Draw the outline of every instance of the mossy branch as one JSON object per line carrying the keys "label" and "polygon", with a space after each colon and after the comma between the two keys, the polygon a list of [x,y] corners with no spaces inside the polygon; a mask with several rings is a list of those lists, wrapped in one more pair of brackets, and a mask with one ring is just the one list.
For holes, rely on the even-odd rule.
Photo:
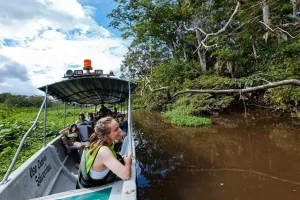
{"label": "mossy branch", "polygon": [[252,92],[260,90],[264,90],[281,86],[285,85],[289,85],[300,86],[300,80],[292,79],[288,80],[284,80],[276,82],[271,82],[267,84],[253,87],[249,87],[244,89],[234,89],[214,90],[202,90],[188,89],[184,91],[177,92],[171,96],[168,85],[167,87],[158,88],[151,91],[154,92],[161,91],[165,91],[167,94],[168,100],[171,100],[175,98],[180,95],[188,93],[201,93],[220,94],[229,94],[238,93],[242,94],[243,93]]}

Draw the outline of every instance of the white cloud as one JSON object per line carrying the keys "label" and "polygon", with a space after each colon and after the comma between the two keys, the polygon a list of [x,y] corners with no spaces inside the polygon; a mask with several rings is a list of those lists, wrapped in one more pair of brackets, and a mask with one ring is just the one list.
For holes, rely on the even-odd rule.
{"label": "white cloud", "polygon": [[17,79],[7,79],[5,83],[0,83],[0,93],[8,93],[24,95],[43,95],[43,92],[39,91],[36,87],[34,87],[30,81],[23,82]]}
{"label": "white cloud", "polygon": [[[105,73],[109,70],[119,71],[122,57],[127,51],[125,42],[119,38],[115,38],[105,29],[97,24],[93,18],[95,8],[88,6],[83,6],[75,0],[61,1],[63,0],[41,0],[37,1],[29,0],[12,0],[8,1],[0,1],[0,56],[3,56],[26,67],[31,82],[26,86],[29,90],[23,90],[28,91],[34,88],[60,80],[70,64],[83,66],[83,59],[91,59],[94,68],[98,68],[103,69]],[[6,84],[6,88],[5,92],[16,91],[15,88],[22,85],[14,86],[11,81],[2,82],[3,87]],[[0,92],[3,92],[3,88],[0,87]],[[28,93],[33,94],[34,92]]]}
{"label": "white cloud", "polygon": [[38,94],[38,93],[37,89],[33,86],[28,77],[28,72],[26,68],[26,67],[21,64],[11,60],[8,58],[4,56],[0,55],[0,73],[1,77],[0,82],[0,93],[8,92],[16,94],[23,94],[34,95]]}

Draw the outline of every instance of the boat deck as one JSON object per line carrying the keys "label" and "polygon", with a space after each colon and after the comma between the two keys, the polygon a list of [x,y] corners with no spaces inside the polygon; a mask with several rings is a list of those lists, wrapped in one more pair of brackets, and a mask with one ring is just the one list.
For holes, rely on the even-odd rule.
{"label": "boat deck", "polygon": [[78,169],[74,166],[76,162],[77,156],[75,151],[72,151],[72,152],[68,157],[65,163],[64,162],[64,166],[68,169],[70,173],[77,177],[78,175]]}
{"label": "boat deck", "polygon": [[[57,184],[54,185],[52,190],[51,191],[50,195],[71,190],[75,190],[76,188],[76,183],[73,183],[66,180],[67,179],[63,174],[59,176],[56,182]],[[65,163],[63,163],[66,168],[67,168],[69,172],[77,178],[78,176],[78,169],[74,166],[76,162],[76,152],[72,152],[72,154],[68,155],[67,155]],[[70,184],[63,184],[67,182]]]}

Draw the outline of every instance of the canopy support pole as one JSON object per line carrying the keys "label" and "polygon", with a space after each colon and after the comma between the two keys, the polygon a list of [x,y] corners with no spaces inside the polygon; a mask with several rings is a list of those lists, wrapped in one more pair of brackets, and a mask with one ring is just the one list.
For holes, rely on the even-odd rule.
{"label": "canopy support pole", "polygon": [[66,126],[66,108],[67,104],[68,103],[64,102],[64,124],[63,128],[67,127]]}
{"label": "canopy support pole", "polygon": [[46,127],[47,113],[47,102],[48,90],[48,86],[46,86],[45,97],[46,101],[45,99],[44,110],[44,133],[43,142],[43,146],[46,147]]}
{"label": "canopy support pole", "polygon": [[75,104],[73,104],[74,108],[73,106],[73,123],[75,123]]}
{"label": "canopy support pole", "polygon": [[5,184],[9,181],[8,177],[10,174],[17,159],[19,154],[20,153],[25,141],[25,140],[35,126],[40,116],[46,101],[46,98],[45,98],[41,106],[37,116],[33,124],[23,137],[18,147],[17,152],[16,152],[12,161],[8,169],[5,174],[3,179],[0,183],[0,185],[4,185]]}

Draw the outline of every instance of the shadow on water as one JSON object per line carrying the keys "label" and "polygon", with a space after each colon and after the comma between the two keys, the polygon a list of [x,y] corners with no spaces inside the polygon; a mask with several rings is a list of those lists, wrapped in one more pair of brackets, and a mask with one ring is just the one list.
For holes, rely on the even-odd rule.
{"label": "shadow on water", "polygon": [[300,142],[299,127],[293,126],[287,117],[272,116],[264,111],[252,111],[247,117],[247,123],[242,113],[233,113],[213,118],[213,123],[210,127],[198,128],[176,127],[164,122],[158,113],[152,113],[144,111],[136,111],[133,115],[134,126],[138,134],[137,158],[138,164],[138,177],[139,199],[143,200],[170,199],[235,199],[299,199],[300,193]]}

